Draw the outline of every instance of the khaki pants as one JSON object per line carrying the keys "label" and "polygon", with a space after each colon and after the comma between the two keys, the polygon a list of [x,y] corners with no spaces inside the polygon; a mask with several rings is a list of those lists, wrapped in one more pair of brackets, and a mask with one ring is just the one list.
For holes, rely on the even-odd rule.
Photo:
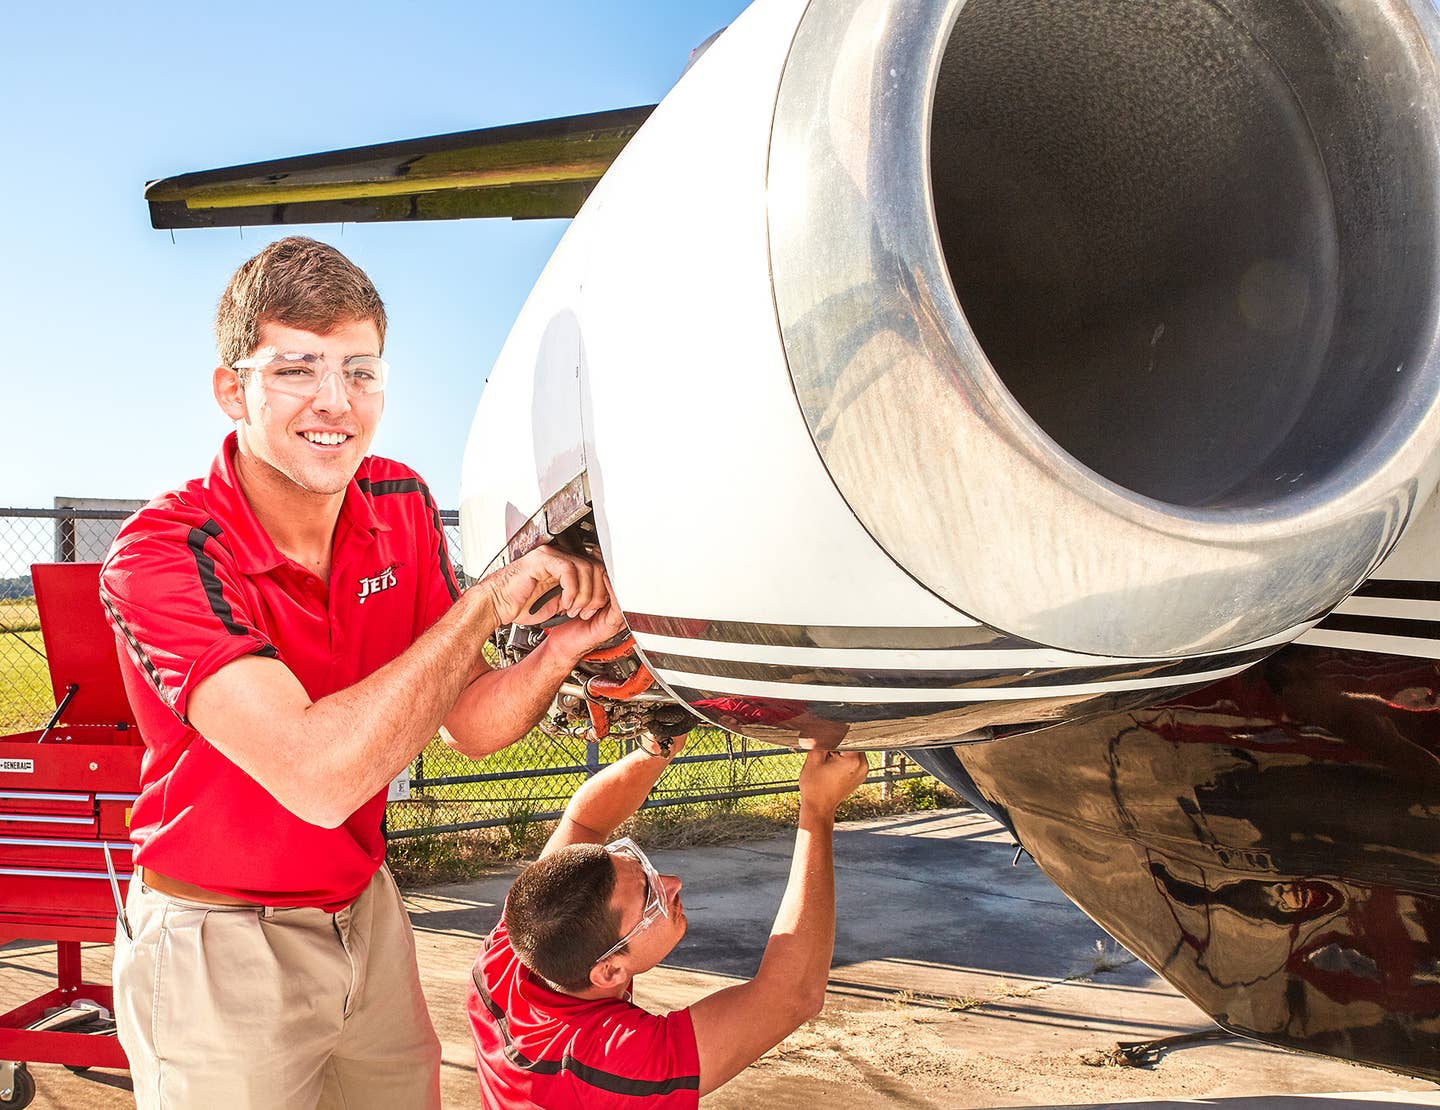
{"label": "khaki pants", "polygon": [[415,1108],[439,1110],[439,1045],[420,989],[413,935],[401,898],[387,869],[382,867],[355,903],[333,915],[316,909],[220,907],[170,897],[132,881],[126,905],[131,937],[117,934],[114,973],[116,1017],[140,1110],[194,1110]]}

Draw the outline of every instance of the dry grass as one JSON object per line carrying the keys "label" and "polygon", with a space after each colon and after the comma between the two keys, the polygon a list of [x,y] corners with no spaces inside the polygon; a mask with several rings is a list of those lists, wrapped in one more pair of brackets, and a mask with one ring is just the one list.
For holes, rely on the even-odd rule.
{"label": "dry grass", "polygon": [[1066,982],[1089,982],[1096,975],[1113,971],[1135,962],[1136,958],[1117,943],[1112,941],[1108,944],[1103,940],[1096,940],[1095,945],[1095,953],[1088,968],[1067,977]]}
{"label": "dry grass", "polygon": [[887,1000],[886,1005],[891,1009],[903,1011],[912,1008],[922,1008],[939,1009],[951,1013],[963,1012],[981,1008],[986,1004],[986,1000],[972,995],[955,996],[935,994],[903,989]]}
{"label": "dry grass", "polygon": [[40,627],[39,623],[38,608],[35,599],[33,597],[20,599],[0,599],[0,631],[13,632],[31,632],[38,631]]}
{"label": "dry grass", "polygon": [[1038,982],[1023,986],[1012,985],[1008,980],[1003,977],[999,979],[994,997],[998,999],[1015,998],[1026,998],[1049,988],[1052,984],[1048,982]]}

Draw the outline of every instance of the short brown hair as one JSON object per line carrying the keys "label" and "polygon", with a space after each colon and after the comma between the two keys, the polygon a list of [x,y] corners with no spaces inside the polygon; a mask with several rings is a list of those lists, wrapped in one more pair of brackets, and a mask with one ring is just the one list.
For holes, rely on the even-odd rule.
{"label": "short brown hair", "polygon": [[274,323],[325,334],[350,321],[370,321],[376,327],[383,350],[386,327],[385,307],[369,277],[335,248],[312,239],[291,236],[271,244],[236,270],[220,299],[216,317],[217,350],[223,365],[229,366],[255,352],[261,323]]}
{"label": "short brown hair", "polygon": [[589,988],[591,966],[618,940],[620,914],[610,903],[617,876],[609,854],[600,844],[570,845],[528,866],[514,881],[506,903],[505,916],[512,948],[527,967],[561,989],[576,992]]}

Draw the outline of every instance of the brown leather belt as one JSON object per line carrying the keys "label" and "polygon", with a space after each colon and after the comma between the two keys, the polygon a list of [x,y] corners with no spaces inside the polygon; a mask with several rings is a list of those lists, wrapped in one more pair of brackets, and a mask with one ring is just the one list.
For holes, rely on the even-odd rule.
{"label": "brown leather belt", "polygon": [[138,868],[143,885],[165,895],[189,901],[221,906],[263,908],[262,904],[237,898],[157,873],[150,868]]}

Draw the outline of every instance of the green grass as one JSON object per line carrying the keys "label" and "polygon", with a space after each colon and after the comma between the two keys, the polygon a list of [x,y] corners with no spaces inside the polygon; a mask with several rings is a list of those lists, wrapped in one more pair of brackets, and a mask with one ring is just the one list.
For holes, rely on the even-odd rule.
{"label": "green grass", "polygon": [[0,600],[0,735],[41,727],[53,711],[54,703],[39,625],[38,612],[33,598]]}

